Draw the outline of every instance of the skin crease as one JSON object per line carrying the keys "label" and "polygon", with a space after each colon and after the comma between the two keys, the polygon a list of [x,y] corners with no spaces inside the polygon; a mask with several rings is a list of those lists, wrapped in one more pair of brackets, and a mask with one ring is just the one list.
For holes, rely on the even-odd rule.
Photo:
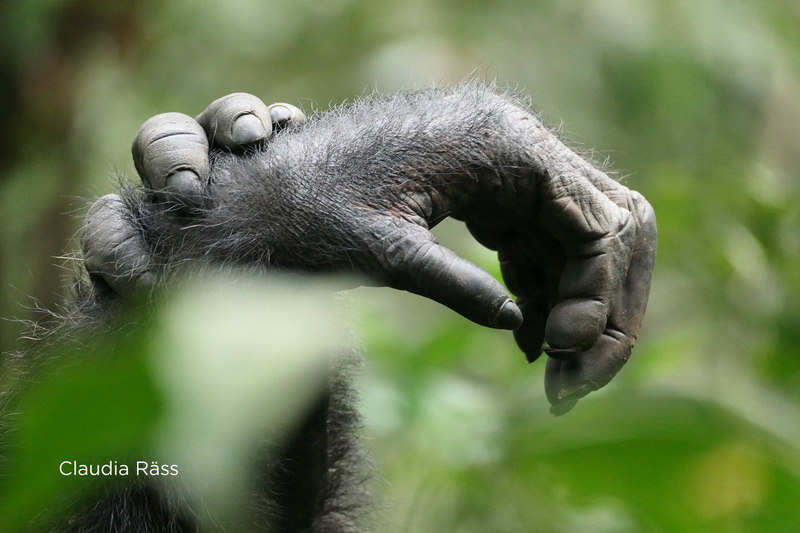
{"label": "skin crease", "polygon": [[[548,386],[551,402],[564,409],[567,388],[604,386],[626,361],[641,325],[655,253],[656,234],[653,210],[639,194],[619,184],[573,152],[515,98],[478,84],[466,84],[450,88],[401,94],[387,99],[363,101],[347,108],[329,110],[295,130],[277,134],[255,152],[241,156],[217,152],[213,171],[204,182],[205,164],[196,164],[198,179],[186,196],[199,186],[204,192],[202,213],[193,218],[191,238],[177,242],[175,225],[157,204],[145,218],[157,221],[158,240],[168,252],[159,262],[170,265],[175,259],[206,260],[317,270],[360,270],[384,284],[435,299],[482,325],[515,329],[517,340],[529,360],[539,357],[544,346],[556,362],[550,363]],[[481,243],[498,251],[504,276],[526,320],[522,325],[507,292],[490,276],[438,244],[427,229],[447,215],[464,221]],[[159,156],[158,144],[141,134],[134,148],[137,161]],[[172,127],[157,120],[142,128],[145,133]],[[205,133],[229,131],[216,123]],[[182,157],[168,144],[171,162]],[[235,95],[221,100],[230,108],[236,101]],[[144,261],[154,256],[143,249]],[[201,124],[212,111],[200,115]],[[162,175],[172,170],[164,164]]]}
{"label": "skin crease", "polygon": [[[638,336],[647,302],[657,237],[654,211],[641,195],[626,188],[566,146],[518,97],[480,83],[465,84],[365,100],[307,118],[291,104],[264,105],[257,97],[238,92],[215,101],[195,119],[176,113],[161,114],[144,123],[134,140],[133,157],[144,186],[100,198],[88,212],[81,236],[85,267],[91,280],[77,305],[88,321],[99,321],[166,282],[186,265],[218,265],[260,269],[277,268],[310,273],[356,271],[379,284],[431,298],[483,326],[513,330],[517,343],[529,363],[547,353],[545,389],[554,415],[568,412],[582,396],[607,384],[626,363]],[[360,532],[357,477],[361,457],[350,434],[357,419],[345,372],[334,371],[327,397],[317,405],[290,443],[279,467],[270,466],[263,494],[269,511],[264,518],[276,531]],[[187,510],[146,484],[110,490],[98,502],[79,511],[72,530],[84,531],[120,518],[121,509],[130,514],[124,520],[141,525],[132,531],[194,531],[199,527]],[[516,300],[491,275],[440,245],[428,230],[448,215],[464,222],[480,244],[497,251],[504,280]]]}

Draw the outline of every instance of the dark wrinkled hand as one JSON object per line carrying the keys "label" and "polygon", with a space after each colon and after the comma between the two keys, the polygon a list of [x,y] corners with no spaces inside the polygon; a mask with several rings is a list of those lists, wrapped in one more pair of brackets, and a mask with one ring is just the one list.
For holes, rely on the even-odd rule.
{"label": "dark wrinkled hand", "polygon": [[[235,93],[214,101],[196,119],[180,113],[166,113],[154,116],[141,126],[134,139],[132,151],[135,166],[146,190],[150,191],[154,199],[177,211],[203,208],[211,171],[209,156],[212,145],[232,150],[241,150],[268,139],[276,132],[300,126],[306,122],[305,114],[293,105],[280,103],[267,106],[255,96],[244,93]],[[89,273],[100,278],[118,293],[129,299],[153,288],[159,271],[154,259],[153,243],[147,241],[131,199],[115,194],[109,194],[97,200],[90,208],[81,231],[81,241],[85,266]]]}
{"label": "dark wrinkled hand", "polygon": [[517,302],[524,315],[523,325],[514,332],[518,344],[532,363],[544,351],[549,356],[545,380],[546,392],[555,414],[563,414],[570,410],[580,398],[608,383],[627,361],[638,335],[646,308],[655,257],[657,234],[653,210],[640,194],[629,190],[588,165],[581,165],[586,171],[571,187],[580,192],[576,195],[560,190],[560,184],[543,189],[537,217],[503,217],[499,209],[465,215],[468,227],[479,242],[497,251],[503,276],[510,290],[518,296]]}
{"label": "dark wrinkled hand", "polygon": [[[441,91],[422,91],[324,113],[304,127],[305,118],[298,109],[281,103],[268,107],[252,95],[236,94],[219,99],[195,119],[179,114],[160,115],[146,122],[137,135],[132,151],[150,203],[139,204],[112,194],[99,200],[88,214],[82,239],[87,269],[126,296],[151,286],[164,265],[182,260],[242,262],[311,270],[357,269],[387,285],[432,298],[482,325],[516,330],[516,340],[530,362],[547,352],[546,392],[556,414],[567,412],[582,397],[610,381],[629,357],[644,316],[655,255],[656,233],[654,213],[642,196],[615,182],[566,147],[522,105],[483,86],[467,85]],[[491,275],[437,243],[428,230],[447,215],[463,220],[479,242],[498,251],[503,276],[510,290],[518,296],[516,305]],[[218,152],[214,164],[208,163],[210,145],[236,151],[253,146],[261,147],[239,156]]]}

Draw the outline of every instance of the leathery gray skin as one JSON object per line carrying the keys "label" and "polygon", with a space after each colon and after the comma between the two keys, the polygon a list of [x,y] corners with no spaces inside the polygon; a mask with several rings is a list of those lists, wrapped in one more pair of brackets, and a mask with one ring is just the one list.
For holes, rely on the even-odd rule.
{"label": "leathery gray skin", "polygon": [[[547,352],[545,387],[553,414],[565,414],[585,395],[606,385],[627,361],[638,336],[647,302],[657,243],[655,215],[647,201],[571,150],[517,97],[484,84],[468,83],[451,87],[402,93],[386,98],[366,99],[318,114],[310,120],[288,103],[267,107],[255,96],[239,93],[220,98],[195,119],[175,113],[154,116],[141,127],[132,146],[135,163],[144,184],[142,191],[102,197],[89,210],[81,237],[87,270],[126,298],[150,289],[186,262],[216,263],[310,271],[359,271],[381,284],[425,296],[445,305],[480,325],[513,330],[517,343],[530,362]],[[498,252],[503,277],[516,302],[493,276],[439,244],[428,230],[448,215],[464,222],[478,242]]]}

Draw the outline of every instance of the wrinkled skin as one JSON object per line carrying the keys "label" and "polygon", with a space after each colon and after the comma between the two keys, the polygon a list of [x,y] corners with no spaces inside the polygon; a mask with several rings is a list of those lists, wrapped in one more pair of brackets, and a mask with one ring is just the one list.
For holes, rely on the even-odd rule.
{"label": "wrinkled skin", "polygon": [[[99,199],[87,216],[82,239],[87,269],[124,296],[149,288],[165,275],[166,268],[187,260],[319,271],[356,270],[387,286],[410,291],[440,302],[481,325],[511,329],[529,362],[547,352],[546,391],[554,413],[567,413],[578,399],[608,383],[627,361],[638,335],[645,310],[655,255],[657,235],[653,210],[642,196],[618,183],[564,145],[520,100],[475,83],[443,89],[414,92],[325,112],[307,123],[300,111],[282,103],[267,107],[254,96],[238,93],[217,100],[195,119],[175,113],[156,116],[141,126],[132,149],[148,200],[135,208],[113,195]],[[447,215],[464,221],[477,240],[498,253],[504,280],[517,299],[516,305],[501,285],[487,273],[439,244],[428,230]]]}
{"label": "wrinkled skin", "polygon": [[[118,307],[145,297],[185,267],[222,264],[250,269],[275,268],[306,272],[356,272],[376,283],[431,298],[481,325],[511,330],[529,362],[548,353],[545,387],[553,414],[565,414],[584,396],[608,383],[627,361],[639,332],[647,301],[656,248],[655,213],[641,195],[622,186],[568,148],[519,100],[485,85],[465,84],[448,88],[407,93],[327,111],[309,119],[289,104],[266,105],[254,96],[238,93],[217,100],[195,119],[174,112],[154,117],[141,126],[133,145],[133,157],[144,187],[99,198],[88,212],[80,238],[92,288],[79,305],[89,319],[102,319]],[[334,375],[327,394],[290,439],[283,455],[268,466],[261,497],[271,531],[360,532],[360,465],[363,461],[351,436],[356,415],[344,376]],[[128,486],[109,489],[100,501],[76,512],[72,531],[96,531],[114,524],[136,524],[135,531],[197,531],[199,522],[186,509],[142,480],[135,480]],[[503,277],[516,302],[494,277],[439,244],[428,230],[447,216],[462,220],[480,243],[498,252]]]}

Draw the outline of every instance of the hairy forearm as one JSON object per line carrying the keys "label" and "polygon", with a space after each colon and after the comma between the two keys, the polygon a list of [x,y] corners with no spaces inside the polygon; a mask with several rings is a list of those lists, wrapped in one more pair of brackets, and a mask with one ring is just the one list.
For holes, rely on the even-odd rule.
{"label": "hairy forearm", "polygon": [[[370,230],[370,224],[361,223],[377,210],[428,228],[449,214],[459,219],[482,218],[502,226],[510,216],[530,218],[540,215],[532,210],[542,186],[585,187],[576,177],[589,173],[609,179],[569,149],[518,98],[482,84],[465,84],[447,88],[403,93],[386,98],[361,100],[354,104],[320,113],[302,128],[277,134],[264,146],[245,157],[219,152],[212,159],[212,173],[205,209],[185,225],[163,214],[164,205],[143,204],[141,224],[158,254],[170,265],[179,259],[326,268],[351,268],[364,247],[359,237]],[[506,213],[498,218],[498,209]],[[369,241],[375,235],[363,235]]]}
{"label": "hairy forearm", "polygon": [[[356,270],[386,285],[432,298],[481,325],[511,329],[530,362],[544,351],[553,358],[548,364],[548,396],[560,413],[570,408],[578,398],[606,383],[622,366],[639,331],[655,255],[656,227],[652,207],[636,192],[628,190],[558,139],[521,99],[490,86],[470,83],[448,88],[403,93],[386,98],[366,99],[319,114],[307,123],[302,117],[287,127],[255,96],[238,93],[216,100],[196,119],[177,113],[161,114],[145,122],[134,140],[134,159],[146,189],[127,195],[127,204],[112,194],[96,202],[83,228],[87,268],[120,292],[137,291],[140,282],[191,264],[224,263],[259,268],[267,266],[309,271]],[[505,288],[489,274],[440,245],[427,230],[447,215],[462,220],[481,243],[498,252],[501,271],[509,289],[518,297],[515,305]],[[253,134],[251,142],[241,142],[242,126]]]}

